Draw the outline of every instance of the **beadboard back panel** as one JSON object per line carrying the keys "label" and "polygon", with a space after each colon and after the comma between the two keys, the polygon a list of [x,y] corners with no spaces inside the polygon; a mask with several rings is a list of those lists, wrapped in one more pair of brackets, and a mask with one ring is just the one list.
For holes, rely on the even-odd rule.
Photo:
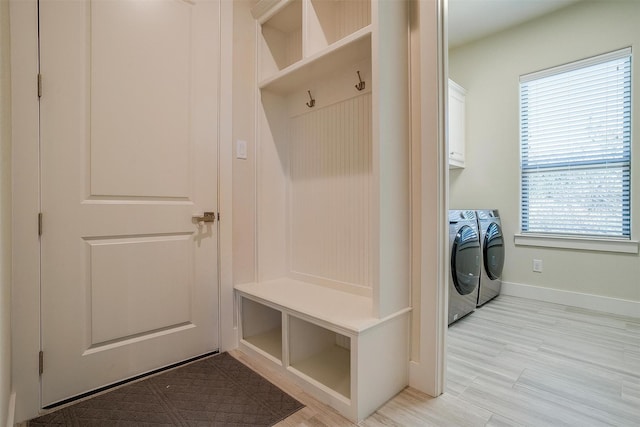
{"label": "beadboard back panel", "polygon": [[331,44],[365,27],[371,23],[371,4],[370,0],[355,0],[338,2],[322,0],[311,0],[307,15],[309,32],[308,37],[308,49],[307,56],[311,55]]}
{"label": "beadboard back panel", "polygon": [[303,58],[302,25],[302,12],[303,8],[301,0],[294,0],[286,7],[277,13],[261,26],[262,37],[260,39],[260,64],[261,78],[264,78],[281,70]]}
{"label": "beadboard back panel", "polygon": [[292,64],[301,58],[302,54],[302,29],[298,28],[290,34],[290,36],[286,38],[285,47],[285,62],[287,66]]}
{"label": "beadboard back panel", "polygon": [[337,3],[335,18],[335,30],[334,41],[339,40],[356,31],[361,28],[365,27],[371,23],[371,2],[368,0],[357,0],[355,1],[341,2]]}
{"label": "beadboard back panel", "polygon": [[264,27],[262,31],[264,39],[264,43],[273,46],[268,49],[263,49],[263,53],[262,60],[264,69],[263,74],[268,75],[276,72],[294,63],[302,57],[302,41],[301,36],[302,32],[301,28],[294,29],[290,33],[284,34],[277,30],[270,27]]}
{"label": "beadboard back panel", "polygon": [[289,233],[290,267],[291,273],[305,276],[308,281],[326,280],[359,287],[371,288],[370,240],[371,226],[370,218],[371,190],[371,93],[361,95],[291,118],[289,129],[289,192],[290,218]]}

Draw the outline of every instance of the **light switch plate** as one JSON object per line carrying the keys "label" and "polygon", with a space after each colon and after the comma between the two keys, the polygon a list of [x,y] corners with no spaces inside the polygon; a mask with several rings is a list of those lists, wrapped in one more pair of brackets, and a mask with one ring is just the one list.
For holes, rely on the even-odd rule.
{"label": "light switch plate", "polygon": [[237,140],[236,149],[236,158],[239,159],[247,159],[247,142],[243,140]]}
{"label": "light switch plate", "polygon": [[534,259],[533,262],[533,272],[536,272],[541,273],[543,268],[543,263],[541,259]]}

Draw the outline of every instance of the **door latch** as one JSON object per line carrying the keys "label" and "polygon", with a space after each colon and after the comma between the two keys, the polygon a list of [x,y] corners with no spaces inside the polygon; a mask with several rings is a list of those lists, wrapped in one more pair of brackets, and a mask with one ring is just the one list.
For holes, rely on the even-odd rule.
{"label": "door latch", "polygon": [[204,212],[203,216],[195,215],[192,217],[195,222],[200,223],[211,223],[215,222],[216,215],[215,212]]}

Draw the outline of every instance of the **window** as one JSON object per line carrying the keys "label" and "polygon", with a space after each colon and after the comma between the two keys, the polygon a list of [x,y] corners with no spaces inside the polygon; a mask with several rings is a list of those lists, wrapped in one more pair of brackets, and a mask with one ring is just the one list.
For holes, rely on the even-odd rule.
{"label": "window", "polygon": [[522,76],[520,82],[521,204],[521,225],[523,234],[528,233],[625,238],[630,239],[631,98],[631,48],[622,50],[554,68]]}

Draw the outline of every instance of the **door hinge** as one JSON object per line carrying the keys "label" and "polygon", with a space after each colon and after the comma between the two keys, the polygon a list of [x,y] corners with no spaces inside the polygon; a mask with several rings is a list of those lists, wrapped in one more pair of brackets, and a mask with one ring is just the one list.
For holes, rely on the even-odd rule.
{"label": "door hinge", "polygon": [[42,235],[43,219],[43,215],[40,211],[40,213],[38,213],[38,235],[40,236]]}
{"label": "door hinge", "polygon": [[220,214],[218,211],[217,216],[218,223],[220,220]]}
{"label": "door hinge", "polygon": [[38,98],[41,98],[42,96],[42,75],[39,73],[38,72],[37,79],[37,92]]}
{"label": "door hinge", "polygon": [[39,375],[41,375],[43,374],[44,364],[44,358],[42,349],[39,353]]}

